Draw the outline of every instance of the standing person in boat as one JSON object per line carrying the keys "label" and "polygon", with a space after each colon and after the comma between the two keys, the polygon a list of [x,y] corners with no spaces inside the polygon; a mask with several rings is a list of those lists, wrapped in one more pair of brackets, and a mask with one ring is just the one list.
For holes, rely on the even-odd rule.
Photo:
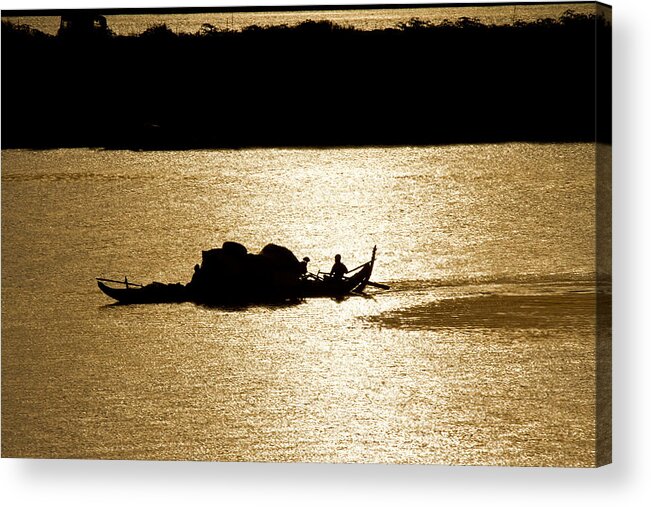
{"label": "standing person in boat", "polygon": [[341,261],[341,255],[337,254],[335,257],[335,262],[332,267],[330,274],[333,279],[337,280],[341,280],[344,274],[348,273],[348,269]]}

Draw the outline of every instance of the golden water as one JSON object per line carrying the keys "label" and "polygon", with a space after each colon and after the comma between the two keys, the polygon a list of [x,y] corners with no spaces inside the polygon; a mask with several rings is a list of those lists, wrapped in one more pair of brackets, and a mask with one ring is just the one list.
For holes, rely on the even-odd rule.
{"label": "golden water", "polygon": [[[595,207],[594,146],[589,144],[513,144],[412,148],[268,149],[162,152],[95,151],[91,150],[3,151],[2,155],[2,456],[78,458],[363,462],[586,466],[594,464]],[[311,258],[311,269],[328,269],[336,252],[350,268],[368,260],[373,245],[379,245],[374,280],[390,283],[392,290],[346,300],[314,299],[292,306],[219,309],[190,304],[114,306],[95,286],[94,276],[129,277],[134,281],[188,281],[203,251],[227,240],[238,240],[254,251],[273,241]]]}

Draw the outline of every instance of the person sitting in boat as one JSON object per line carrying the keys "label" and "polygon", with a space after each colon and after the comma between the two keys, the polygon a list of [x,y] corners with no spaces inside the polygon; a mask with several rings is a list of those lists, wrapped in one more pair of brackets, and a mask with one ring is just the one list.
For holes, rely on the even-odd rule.
{"label": "person sitting in boat", "polygon": [[310,261],[309,257],[304,257],[300,263],[299,264],[299,272],[301,276],[305,276],[306,275],[308,271],[307,269],[307,265]]}
{"label": "person sitting in boat", "polygon": [[333,279],[337,280],[341,280],[344,274],[348,273],[348,269],[341,261],[341,255],[337,254],[335,257],[335,262],[332,267],[330,274]]}
{"label": "person sitting in boat", "polygon": [[199,264],[195,264],[194,268],[194,272],[190,282],[186,285],[191,286],[198,286],[200,282],[201,274],[201,270]]}

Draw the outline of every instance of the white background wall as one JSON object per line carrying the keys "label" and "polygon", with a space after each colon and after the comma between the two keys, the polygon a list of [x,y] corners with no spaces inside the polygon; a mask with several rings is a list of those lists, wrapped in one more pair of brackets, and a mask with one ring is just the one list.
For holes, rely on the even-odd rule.
{"label": "white background wall", "polygon": [[[156,505],[160,506],[210,504],[221,505],[308,506],[371,505],[388,506],[434,504],[456,506],[572,506],[651,505],[650,440],[650,378],[651,364],[649,322],[649,240],[651,149],[650,101],[651,91],[651,3],[647,0],[610,0],[614,10],[614,114],[613,219],[614,242],[614,464],[598,469],[531,469],[425,466],[256,464],[32,460],[0,459],[0,501],[3,505],[86,506]],[[329,1],[207,0],[118,0],[0,0],[1,9],[110,7],[208,6],[229,5],[370,4],[369,0]],[[392,3],[427,3],[420,0],[383,0]]]}

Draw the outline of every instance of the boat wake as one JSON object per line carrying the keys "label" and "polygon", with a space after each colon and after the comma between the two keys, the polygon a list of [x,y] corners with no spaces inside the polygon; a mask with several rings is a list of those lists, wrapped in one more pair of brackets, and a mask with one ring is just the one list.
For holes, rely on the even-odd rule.
{"label": "boat wake", "polygon": [[610,287],[598,291],[594,280],[576,277],[572,279],[554,279],[530,281],[518,281],[463,284],[441,284],[433,281],[423,284],[392,282],[393,294],[397,299],[397,307],[373,316],[364,317],[367,322],[382,327],[415,330],[454,328],[473,328],[498,329],[515,328],[524,329],[571,328],[595,325],[597,302],[610,301]]}

